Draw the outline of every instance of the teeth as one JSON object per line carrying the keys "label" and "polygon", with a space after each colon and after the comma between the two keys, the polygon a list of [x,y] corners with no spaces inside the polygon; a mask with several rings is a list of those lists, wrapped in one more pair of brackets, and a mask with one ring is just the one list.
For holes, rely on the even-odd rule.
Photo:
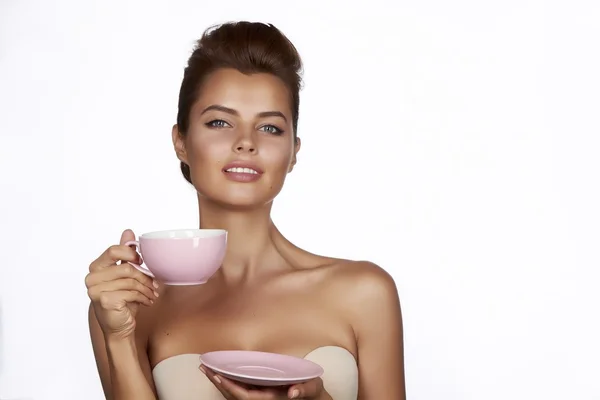
{"label": "teeth", "polygon": [[229,172],[240,173],[254,174],[258,174],[257,171],[254,170],[249,168],[243,168],[237,167],[235,168],[230,168],[225,171]]}

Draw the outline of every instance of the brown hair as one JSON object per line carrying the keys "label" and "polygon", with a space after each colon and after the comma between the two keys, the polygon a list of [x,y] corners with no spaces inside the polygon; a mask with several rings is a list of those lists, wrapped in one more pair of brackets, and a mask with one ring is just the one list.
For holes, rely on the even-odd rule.
{"label": "brown hair", "polygon": [[[179,95],[177,121],[179,131],[183,136],[187,133],[191,108],[197,99],[203,82],[211,73],[220,68],[233,68],[245,74],[260,73],[268,73],[279,77],[287,87],[290,93],[294,137],[296,139],[299,109],[299,93],[301,85],[302,61],[296,49],[286,36],[273,25],[269,24],[242,21],[226,23],[207,29],[197,43],[184,71],[184,75],[181,85]],[[181,170],[186,180],[191,183],[190,170],[188,165],[181,162]]]}

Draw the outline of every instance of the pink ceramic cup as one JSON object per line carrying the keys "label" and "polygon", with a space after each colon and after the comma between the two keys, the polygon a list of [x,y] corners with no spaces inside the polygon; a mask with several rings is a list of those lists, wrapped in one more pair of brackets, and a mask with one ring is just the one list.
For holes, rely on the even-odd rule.
{"label": "pink ceramic cup", "polygon": [[178,229],[145,233],[140,236],[138,241],[129,241],[124,245],[137,247],[142,257],[143,265],[130,264],[145,274],[159,280],[168,285],[195,285],[205,283],[220,267],[225,255],[227,240],[227,231],[216,229]]}

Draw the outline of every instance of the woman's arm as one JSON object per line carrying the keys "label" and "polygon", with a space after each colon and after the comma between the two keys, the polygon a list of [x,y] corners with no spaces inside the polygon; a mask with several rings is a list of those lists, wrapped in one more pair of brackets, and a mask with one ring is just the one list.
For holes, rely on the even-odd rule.
{"label": "woman's arm", "polygon": [[359,372],[359,399],[385,399],[406,400],[404,368],[403,328],[400,303],[397,289],[393,278],[381,268],[371,263],[362,263],[361,267],[354,270],[352,279],[353,283],[351,312],[358,348]]}
{"label": "woman's arm", "polygon": [[90,305],[89,314],[89,322],[91,339],[98,370],[106,400],[157,400],[150,365],[145,348],[145,340],[137,339],[132,337],[119,339],[115,338],[105,337],[99,325],[92,307]]}

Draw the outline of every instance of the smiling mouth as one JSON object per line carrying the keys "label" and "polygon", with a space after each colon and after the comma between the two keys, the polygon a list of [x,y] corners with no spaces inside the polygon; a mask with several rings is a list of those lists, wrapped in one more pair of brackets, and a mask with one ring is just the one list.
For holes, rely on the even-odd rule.
{"label": "smiling mouth", "polygon": [[224,171],[227,172],[232,173],[236,173],[253,174],[258,175],[258,172],[253,169],[249,168],[233,167],[235,168],[229,168]]}

